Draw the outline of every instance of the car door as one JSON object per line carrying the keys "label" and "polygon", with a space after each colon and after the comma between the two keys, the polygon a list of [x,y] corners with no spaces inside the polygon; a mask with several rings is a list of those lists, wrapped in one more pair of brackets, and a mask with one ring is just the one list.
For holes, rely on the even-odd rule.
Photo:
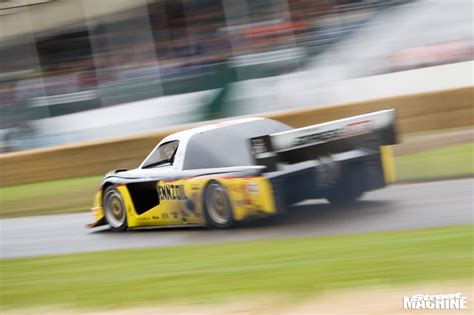
{"label": "car door", "polygon": [[133,190],[138,190],[130,193],[136,196],[134,201],[136,215],[136,224],[140,226],[145,225],[179,225],[187,223],[185,208],[187,199],[183,183],[177,181],[181,181],[180,172],[174,163],[174,158],[179,146],[179,140],[172,140],[161,144],[154,149],[138,169],[134,170],[133,175],[141,179],[139,183],[128,185]]}

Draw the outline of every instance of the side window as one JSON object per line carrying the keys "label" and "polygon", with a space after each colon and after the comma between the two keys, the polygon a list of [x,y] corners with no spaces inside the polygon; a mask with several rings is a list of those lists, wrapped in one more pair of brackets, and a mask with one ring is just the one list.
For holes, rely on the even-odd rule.
{"label": "side window", "polygon": [[149,168],[161,166],[166,165],[172,165],[174,161],[174,158],[180,141],[175,141],[170,141],[162,144],[152,152],[152,154],[143,162],[142,168]]}

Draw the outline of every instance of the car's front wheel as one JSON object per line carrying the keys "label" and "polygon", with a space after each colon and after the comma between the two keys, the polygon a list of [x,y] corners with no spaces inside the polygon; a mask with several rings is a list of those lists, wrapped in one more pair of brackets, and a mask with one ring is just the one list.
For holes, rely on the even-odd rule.
{"label": "car's front wheel", "polygon": [[114,186],[108,186],[104,192],[103,203],[103,207],[106,221],[109,225],[113,231],[121,232],[127,230],[127,218],[125,205],[122,197],[118,189]]}
{"label": "car's front wheel", "polygon": [[226,191],[222,185],[217,182],[213,181],[208,184],[208,185],[205,191],[204,196],[204,208],[207,225],[210,226],[220,228],[228,228],[232,226],[234,222],[232,207]]}

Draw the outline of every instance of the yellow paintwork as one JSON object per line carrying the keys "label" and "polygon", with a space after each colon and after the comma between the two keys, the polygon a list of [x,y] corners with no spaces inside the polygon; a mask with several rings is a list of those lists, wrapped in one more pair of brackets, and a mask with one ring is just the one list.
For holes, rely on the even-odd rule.
{"label": "yellow paintwork", "polygon": [[396,179],[395,172],[393,153],[392,147],[390,146],[381,146],[380,149],[381,159],[383,170],[384,175],[386,183],[394,183]]}
{"label": "yellow paintwork", "polygon": [[[137,213],[126,185],[116,185],[125,203],[128,227],[163,226],[179,225],[206,224],[205,220],[202,197],[205,190],[210,181],[217,181],[225,188],[229,197],[232,207],[234,219],[240,221],[253,217],[273,215],[277,212],[271,182],[266,177],[210,177],[206,176],[167,181],[158,181],[156,192],[162,187],[169,185],[182,187],[185,197],[178,200],[161,199],[158,205],[142,214]],[[395,179],[393,156],[391,146],[382,146],[380,153],[383,171],[386,183],[393,183]],[[95,197],[92,212],[96,223],[103,218],[104,214],[102,206],[102,190],[99,190]],[[193,204],[195,209],[188,209],[189,199]]]}
{"label": "yellow paintwork", "polygon": [[[225,188],[229,197],[232,207],[234,219],[240,221],[250,217],[270,215],[276,213],[276,209],[271,185],[268,179],[261,177],[245,177],[241,178],[231,177],[223,177],[219,178],[207,177],[197,177],[170,181],[158,181],[156,194],[161,186],[172,185],[176,186],[182,185],[186,199],[176,200],[160,199],[160,204],[140,215],[136,212],[129,192],[125,184],[116,186],[123,198],[127,213],[128,227],[160,226],[175,225],[198,224],[205,224],[205,219],[204,214],[202,197],[206,187],[210,181],[217,181]],[[102,205],[102,191],[98,191],[94,199],[92,211],[96,221],[101,220],[104,216]],[[188,209],[186,201],[191,199],[194,205],[194,209]]]}
{"label": "yellow paintwork", "polygon": [[99,189],[94,197],[93,206],[91,209],[94,220],[96,222],[100,220],[104,217],[104,214],[102,206],[102,199],[103,193],[102,189]]}

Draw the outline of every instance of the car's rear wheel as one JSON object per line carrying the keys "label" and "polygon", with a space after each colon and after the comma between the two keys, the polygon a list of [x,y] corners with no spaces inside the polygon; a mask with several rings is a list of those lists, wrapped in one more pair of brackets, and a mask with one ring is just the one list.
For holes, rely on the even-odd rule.
{"label": "car's rear wheel", "polygon": [[222,185],[217,182],[213,181],[208,184],[208,185],[205,191],[204,196],[204,206],[206,221],[208,226],[220,228],[228,228],[232,226],[234,222],[232,207],[226,191]]}
{"label": "car's rear wheel", "polygon": [[326,198],[331,204],[336,205],[344,205],[352,202],[358,199],[359,198],[363,195],[363,191],[362,191],[355,188],[341,187],[329,192],[326,196]]}
{"label": "car's rear wheel", "polygon": [[352,169],[344,176],[341,181],[328,190],[325,197],[331,204],[336,205],[343,205],[347,204],[356,200],[362,196],[364,192],[362,182],[364,179],[364,172],[363,168],[359,166],[359,167]]}
{"label": "car's rear wheel", "polygon": [[103,207],[106,220],[112,230],[119,232],[127,230],[127,218],[125,205],[122,197],[118,189],[114,186],[108,186],[104,192],[103,203]]}

